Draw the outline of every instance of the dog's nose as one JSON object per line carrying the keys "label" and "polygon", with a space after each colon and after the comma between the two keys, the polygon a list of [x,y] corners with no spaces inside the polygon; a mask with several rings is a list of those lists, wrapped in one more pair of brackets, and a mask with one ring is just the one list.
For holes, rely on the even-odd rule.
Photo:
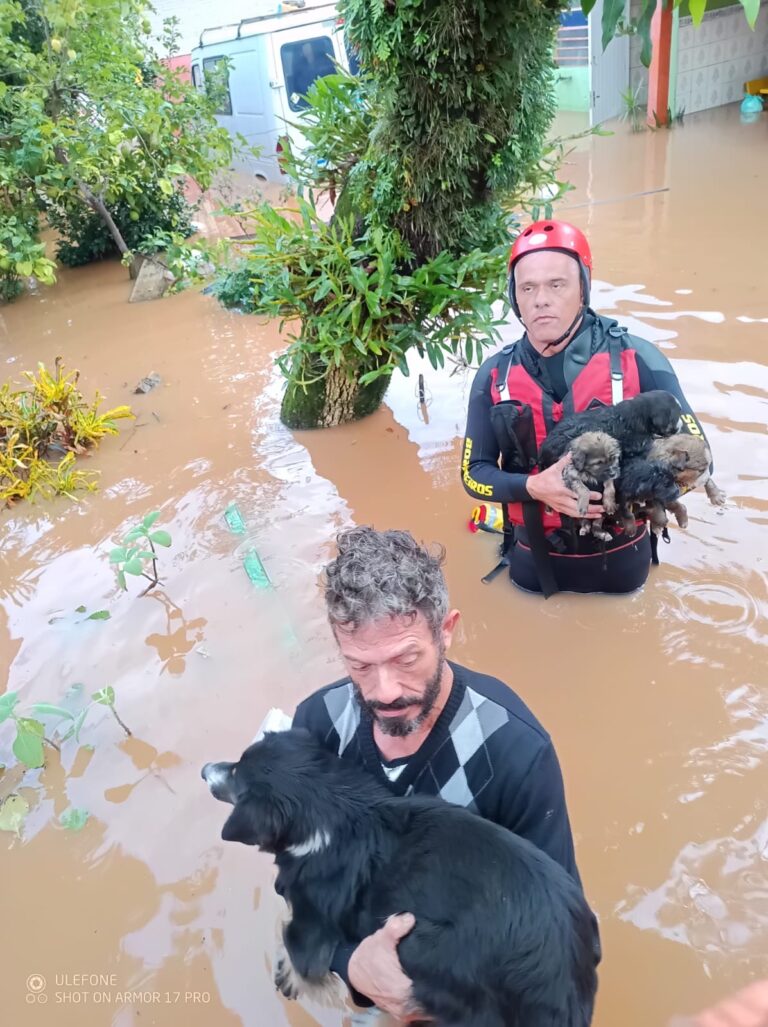
{"label": "dog's nose", "polygon": [[203,779],[207,782],[209,773],[213,765],[213,764],[209,762],[204,765],[201,771],[201,775]]}

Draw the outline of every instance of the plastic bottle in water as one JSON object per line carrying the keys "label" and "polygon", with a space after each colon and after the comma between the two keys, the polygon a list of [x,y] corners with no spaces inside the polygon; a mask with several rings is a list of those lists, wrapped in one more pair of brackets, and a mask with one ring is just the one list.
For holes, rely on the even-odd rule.
{"label": "plastic bottle in water", "polygon": [[239,509],[235,502],[231,502],[226,509],[224,516],[231,533],[240,535],[245,533],[245,522]]}
{"label": "plastic bottle in water", "polygon": [[245,556],[243,560],[243,565],[249,578],[257,588],[271,588],[272,584],[267,572],[256,550],[251,548]]}

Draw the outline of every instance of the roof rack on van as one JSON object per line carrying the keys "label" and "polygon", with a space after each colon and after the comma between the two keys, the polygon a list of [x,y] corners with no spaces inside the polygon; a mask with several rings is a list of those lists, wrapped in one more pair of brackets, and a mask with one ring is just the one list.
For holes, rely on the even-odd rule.
{"label": "roof rack on van", "polygon": [[225,42],[242,38],[243,29],[260,22],[299,13],[308,13],[313,10],[321,10],[325,8],[336,8],[337,2],[311,4],[307,7],[307,0],[280,0],[277,6],[277,10],[241,20],[239,23],[231,23],[204,29],[200,34],[199,47],[206,46],[205,38],[206,34],[223,32],[228,29],[234,32],[226,37],[218,37],[210,42]]}

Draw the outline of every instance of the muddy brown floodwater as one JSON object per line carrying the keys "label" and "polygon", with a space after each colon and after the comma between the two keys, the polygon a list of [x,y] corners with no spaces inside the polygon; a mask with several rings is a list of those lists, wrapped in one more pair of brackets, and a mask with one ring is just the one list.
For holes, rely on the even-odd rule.
{"label": "muddy brown floodwater", "polygon": [[[290,433],[277,421],[281,384],[272,362],[280,342],[274,327],[226,311],[197,293],[129,307],[126,273],[115,263],[61,273],[59,284],[0,312],[2,379],[60,355],[113,404],[131,401],[137,417],[88,462],[102,473],[100,491],[76,504],[23,505],[0,516],[0,659],[24,701],[60,701],[75,684],[90,692],[110,683],[133,737],[127,740],[107,711],[20,785],[32,808],[21,838],[0,835],[3,1021],[13,1027],[342,1025],[345,1014],[282,1001],[269,983],[277,913],[269,857],[218,840],[225,812],[199,780],[203,762],[237,756],[273,704],[286,710],[342,670],[322,612],[317,578],[339,528],[354,523],[404,527],[448,546],[448,583],[465,619],[452,656],[515,686],[553,734],[563,765],[582,876],[602,923],[603,957],[597,1027],[663,1027],[672,1013],[693,1010],[768,971],[768,707],[765,556],[768,519],[768,305],[765,289],[766,182],[758,176],[768,135],[768,119],[742,126],[736,106],[693,117],[670,132],[617,135],[580,144],[566,172],[575,186],[561,212],[589,232],[595,255],[594,305],[664,347],[706,429],[729,505],[720,517],[700,493],[689,498],[690,528],[675,535],[645,590],[630,599],[559,596],[545,602],[479,580],[495,560],[493,540],[466,530],[473,503],[461,490],[457,468],[469,378],[424,370],[429,401],[425,417],[417,401],[415,376],[393,380],[383,409],[360,424],[320,433]],[[117,592],[106,555],[128,525],[155,508],[174,538],[162,561],[163,588],[144,598]],[[240,560],[255,545],[275,585],[274,593],[253,588]],[[57,819],[70,804],[91,814],[79,834],[63,830]],[[245,537],[230,534],[221,515],[235,500],[248,523]],[[134,383],[153,370],[164,383],[146,396],[131,396]],[[77,606],[111,611],[109,622],[84,621],[72,613]],[[19,786],[12,770],[0,777],[0,794]],[[9,749],[7,725],[0,729],[1,752]]]}

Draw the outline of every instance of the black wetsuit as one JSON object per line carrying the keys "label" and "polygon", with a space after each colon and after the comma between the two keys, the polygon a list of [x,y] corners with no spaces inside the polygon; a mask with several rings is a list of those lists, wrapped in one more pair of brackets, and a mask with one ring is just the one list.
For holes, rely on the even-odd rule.
{"label": "black wetsuit", "polygon": [[[559,589],[563,591],[624,593],[640,588],[647,578],[651,559],[651,547],[647,530],[644,526],[632,540],[618,534],[604,549],[589,536],[579,537],[575,545],[572,530],[564,528],[548,536],[553,568]],[[504,472],[499,465],[500,449],[491,421],[491,373],[496,366],[502,375],[511,347],[504,347],[485,361],[477,372],[470,394],[466,432],[462,452],[471,454],[462,465],[462,480],[467,493],[483,501],[503,504],[523,502],[531,499],[526,487],[528,474]],[[570,347],[589,353],[590,337],[600,340],[607,320],[598,318],[591,310],[586,313],[581,329],[564,350],[549,358],[540,357],[525,336],[513,345],[525,347],[527,363],[535,370],[539,386],[553,402],[561,402],[585,364],[568,358]],[[626,335],[621,345],[635,350],[640,392],[663,390],[678,398],[683,412],[683,430],[695,435],[704,434],[683,393],[678,379],[668,360],[651,342]],[[521,588],[535,592],[542,591],[525,530],[516,527],[514,545],[508,553],[512,579]]]}

